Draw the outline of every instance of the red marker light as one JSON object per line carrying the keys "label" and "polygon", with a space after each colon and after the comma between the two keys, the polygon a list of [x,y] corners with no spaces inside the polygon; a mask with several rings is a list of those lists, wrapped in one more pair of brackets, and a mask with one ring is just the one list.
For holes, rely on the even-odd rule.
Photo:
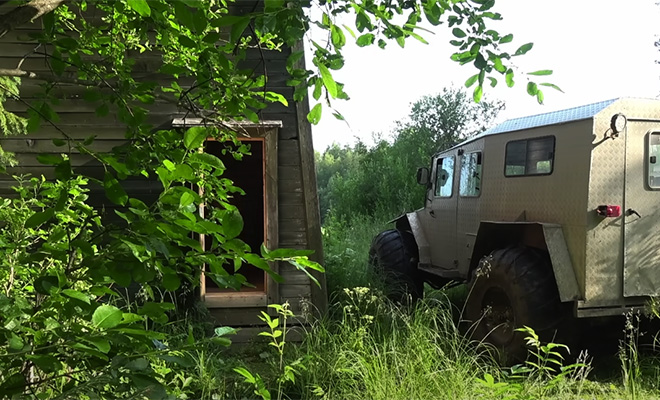
{"label": "red marker light", "polygon": [[606,217],[617,217],[621,216],[621,207],[617,205],[599,205],[596,211],[599,216]]}

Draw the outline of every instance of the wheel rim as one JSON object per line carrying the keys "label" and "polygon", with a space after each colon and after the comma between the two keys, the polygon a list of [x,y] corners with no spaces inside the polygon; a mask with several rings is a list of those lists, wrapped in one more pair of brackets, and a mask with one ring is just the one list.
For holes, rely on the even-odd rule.
{"label": "wheel rim", "polygon": [[501,346],[505,345],[513,340],[515,333],[514,329],[515,325],[514,311],[508,296],[501,288],[494,287],[487,290],[482,300],[482,313],[484,326],[489,339],[492,343]]}

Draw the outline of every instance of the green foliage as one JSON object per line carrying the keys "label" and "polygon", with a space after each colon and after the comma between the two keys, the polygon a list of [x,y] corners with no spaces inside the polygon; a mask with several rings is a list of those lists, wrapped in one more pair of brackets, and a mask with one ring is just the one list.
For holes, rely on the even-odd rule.
{"label": "green foliage", "polygon": [[416,183],[414,175],[417,167],[428,166],[431,156],[483,131],[490,126],[503,106],[502,102],[489,102],[473,103],[464,91],[447,87],[439,95],[426,96],[414,103],[408,120],[399,123],[391,143],[378,136],[375,146],[369,148],[361,142],[352,147],[331,146],[321,155],[316,156],[321,211],[325,221],[328,215],[345,220],[356,214],[373,217],[377,215],[393,217],[406,211],[420,207],[423,203],[425,188]]}
{"label": "green foliage", "polygon": [[[285,353],[286,337],[288,332],[287,327],[287,321],[295,316],[289,308],[289,303],[285,302],[283,305],[276,304],[268,305],[277,313],[278,317],[274,318],[267,313],[262,311],[260,318],[267,325],[269,330],[261,332],[259,335],[269,338],[268,345],[276,349],[278,360],[277,364],[270,367],[275,371],[277,386],[277,399],[281,400],[283,395],[283,385],[288,383],[295,384],[297,375],[305,368],[300,358],[290,363],[285,363],[284,357]],[[264,400],[271,400],[271,394],[262,378],[259,374],[254,374],[243,367],[239,367],[234,369],[234,371],[244,377],[244,382],[254,386],[254,393]]]}
{"label": "green foliage", "polygon": [[[19,99],[19,93],[20,79],[18,78],[0,76],[0,137],[5,136],[10,136],[21,135],[27,133],[27,120],[10,112],[5,109],[4,104],[7,99]],[[17,165],[13,153],[5,152],[0,145],[0,172],[3,172],[7,166],[12,166]]]}
{"label": "green foliage", "polygon": [[[245,71],[241,63],[250,52],[279,51],[300,41],[313,24],[329,33],[327,42],[312,41],[312,70],[301,67],[302,52],[292,52],[286,63],[295,100],[301,100],[312,87],[317,101],[307,118],[316,124],[331,100],[348,98],[341,83],[334,80],[333,72],[343,66],[342,49],[351,36],[362,46],[377,44],[384,48],[391,39],[402,47],[408,37],[423,41],[417,25],[424,17],[434,25],[444,22],[462,31],[461,40],[471,46],[469,55],[456,53],[456,62],[473,64],[481,76],[508,74],[510,57],[499,50],[507,37],[486,29],[486,20],[500,18],[490,11],[493,2],[451,2],[424,0],[406,2],[318,1],[323,13],[319,21],[306,10],[307,2],[268,1],[244,15],[229,15],[231,1],[107,0],[77,0],[59,3],[55,11],[42,16],[42,30],[32,35],[41,44],[34,49],[46,60],[51,73],[22,75],[45,82],[29,101],[21,98],[16,78],[0,77],[0,131],[4,135],[31,132],[46,124],[62,135],[53,142],[63,153],[39,155],[38,160],[53,172],[55,179],[17,177],[14,196],[0,200],[0,253],[2,293],[0,297],[0,393],[7,396],[120,398],[163,398],[169,395],[208,395],[209,378],[204,390],[196,391],[185,368],[195,356],[199,369],[207,367],[205,352],[193,353],[197,341],[191,334],[177,347],[168,325],[180,300],[174,290],[192,295],[202,269],[221,287],[238,289],[247,281],[240,273],[241,265],[252,264],[279,279],[266,261],[286,261],[303,270],[322,268],[297,251],[264,249],[258,254],[238,238],[244,222],[230,200],[242,192],[223,176],[224,164],[215,156],[197,152],[206,137],[234,145],[238,149],[226,151],[239,159],[249,150],[239,144],[226,121],[259,121],[259,112],[272,103],[288,104],[283,96],[269,90],[265,67]],[[102,153],[95,151],[93,131],[87,139],[76,139],[59,126],[58,104],[65,99],[62,89],[71,85],[85,89],[81,99],[93,106],[99,118],[112,118],[123,123],[127,144]],[[149,112],[157,101],[176,105],[185,115],[199,117],[205,126],[185,130],[158,130]],[[138,178],[157,180],[162,188],[147,202],[127,190],[125,180]],[[363,152],[359,165],[374,168],[389,166],[388,144],[383,142],[378,153]],[[96,160],[101,174],[87,173],[71,166],[78,152]],[[27,105],[27,121],[5,110],[8,99]],[[349,28],[335,22],[343,14],[353,14],[359,37]],[[224,328],[208,340],[217,345],[229,344]],[[12,162],[8,154],[0,150],[0,167]],[[387,188],[382,180],[374,182],[373,190]],[[93,207],[104,194],[106,208]],[[196,238],[205,235],[204,249]],[[204,204],[206,213],[203,217],[198,212]]]}

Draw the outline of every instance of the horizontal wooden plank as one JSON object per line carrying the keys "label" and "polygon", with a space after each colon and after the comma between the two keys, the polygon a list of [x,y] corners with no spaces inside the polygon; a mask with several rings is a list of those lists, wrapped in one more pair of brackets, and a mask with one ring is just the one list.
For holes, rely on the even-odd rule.
{"label": "horizontal wooden plank", "polygon": [[307,244],[302,244],[304,245],[298,244],[288,243],[280,241],[279,247],[284,248],[294,249],[301,250],[308,250],[309,248]]}
{"label": "horizontal wooden plank", "polygon": [[[70,162],[72,167],[85,166],[96,166],[100,165],[98,161],[89,155],[83,154],[70,154]],[[19,153],[15,156],[17,160],[20,167],[44,166],[44,164],[40,163],[37,159],[38,154]],[[66,153],[66,148],[63,148],[61,153]]]}
{"label": "horizontal wooden plank", "polygon": [[302,193],[301,177],[298,179],[278,180],[278,188],[280,193]]}
{"label": "horizontal wooden plank", "polygon": [[[0,146],[6,151],[17,153],[51,153],[60,154],[68,152],[68,145],[56,146],[51,139],[32,139],[32,135],[28,136],[24,136],[19,139],[12,138],[8,138],[0,140]],[[98,152],[109,152],[114,148],[126,144],[127,140],[106,140],[98,139],[86,147],[91,150]],[[74,147],[72,150],[77,153]],[[71,145],[75,146],[75,142]],[[57,138],[62,139],[61,136]]]}
{"label": "horizontal wooden plank", "polygon": [[296,181],[301,179],[302,174],[300,165],[290,166],[280,164],[278,168],[278,178],[280,181],[285,180],[292,180]]}
{"label": "horizontal wooden plank", "polygon": [[308,276],[302,272],[296,270],[295,273],[288,274],[280,273],[284,280],[284,284],[291,285],[310,285],[310,280]]}
{"label": "horizontal wooden plank", "polygon": [[[102,117],[98,116],[93,113],[62,112],[58,114],[58,120],[52,122],[66,132],[70,126],[79,127],[85,125],[89,126],[90,128],[98,126],[103,127],[114,127],[125,128],[126,125],[119,120],[115,115],[111,113]],[[166,109],[162,112],[152,112],[147,115],[147,124],[151,124],[152,126],[156,127],[171,121],[174,115]],[[51,125],[48,122],[41,121],[41,126]],[[15,113],[20,116],[26,117],[26,113]]]}
{"label": "horizontal wooden plank", "polygon": [[[279,159],[279,166],[301,166],[301,159],[300,154],[297,148],[294,149],[293,146],[289,146],[289,148],[283,149],[278,149]],[[282,141],[282,143],[287,143],[298,142],[293,140],[286,141]]]}
{"label": "horizontal wooden plank", "polygon": [[281,242],[294,243],[302,244],[307,243],[307,232],[303,231],[280,231],[279,235],[281,236],[279,238]]}
{"label": "horizontal wooden plank", "polygon": [[[56,104],[52,104],[51,107],[56,113],[90,113],[95,114],[96,110],[101,104],[97,102],[89,102],[79,98],[67,98],[62,100],[61,100]],[[160,114],[167,113],[175,114],[184,110],[173,104],[163,101],[156,101],[151,104],[147,104],[135,102],[133,105],[147,110],[151,113],[156,112]],[[14,100],[9,100],[5,102],[6,110],[14,113],[26,111],[29,107],[22,102]]]}
{"label": "horizontal wooden plank", "polygon": [[[237,327],[248,326],[263,326],[266,324],[258,318],[261,316],[261,311],[268,312],[269,310],[265,307],[249,307],[245,308],[210,308],[208,309],[212,319],[218,326],[233,326]],[[279,301],[283,302],[289,299],[290,309],[296,314],[301,314],[303,303],[302,305],[298,297],[296,297]],[[298,318],[294,318],[289,321],[293,324],[300,324],[306,322],[302,319]]]}
{"label": "horizontal wooden plank", "polygon": [[[81,125],[69,125],[64,130],[67,135],[73,139],[79,140],[83,140],[93,135],[97,136],[97,138],[102,138],[119,140],[123,139],[126,131],[126,127],[114,125],[107,126]],[[61,132],[50,124],[43,123],[39,129],[24,136],[14,136],[8,137],[12,139],[66,139]]]}
{"label": "horizontal wooden plank", "polygon": [[303,206],[304,202],[303,196],[301,192],[297,193],[283,192],[278,193],[278,203],[284,205],[298,205]]}
{"label": "horizontal wooden plank", "polygon": [[267,306],[267,297],[266,293],[260,292],[228,292],[226,293],[207,293],[203,300],[207,308],[235,308],[258,307]]}
{"label": "horizontal wooden plank", "polygon": [[279,213],[280,221],[287,219],[304,219],[305,217],[304,209],[300,207],[296,206],[284,205],[280,205],[279,209]]}
{"label": "horizontal wooden plank", "polygon": [[279,226],[279,233],[286,232],[302,232],[306,231],[307,227],[305,219],[301,218],[299,219],[291,219],[281,220]]}
{"label": "horizontal wooden plank", "polygon": [[262,311],[267,311],[266,307],[251,307],[247,308],[236,308],[232,309],[214,308],[209,308],[209,313],[213,322],[215,322],[217,326],[249,326],[262,325],[265,323],[259,319]]}
{"label": "horizontal wooden plank", "polygon": [[285,284],[280,284],[280,296],[283,298],[308,298],[311,293],[311,289],[309,284],[289,284],[283,283]]}

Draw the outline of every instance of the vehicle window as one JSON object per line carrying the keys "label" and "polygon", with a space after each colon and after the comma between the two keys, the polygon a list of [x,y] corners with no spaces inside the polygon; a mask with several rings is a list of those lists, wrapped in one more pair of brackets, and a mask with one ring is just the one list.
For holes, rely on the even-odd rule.
{"label": "vehicle window", "polygon": [[439,158],[436,163],[436,169],[435,190],[434,192],[436,197],[451,197],[452,193],[454,169],[454,157]]}
{"label": "vehicle window", "polygon": [[466,154],[462,157],[461,166],[459,192],[460,196],[469,197],[474,197],[479,196],[481,184],[482,165],[481,156],[481,152],[474,152],[472,153]]}
{"label": "vehicle window", "polygon": [[648,161],[648,168],[647,168],[649,176],[648,183],[651,188],[660,188],[660,132],[651,132],[649,136]]}
{"label": "vehicle window", "polygon": [[505,176],[523,176],[551,174],[553,170],[555,139],[554,136],[547,137],[521,140],[508,142],[506,146],[505,165]]}

